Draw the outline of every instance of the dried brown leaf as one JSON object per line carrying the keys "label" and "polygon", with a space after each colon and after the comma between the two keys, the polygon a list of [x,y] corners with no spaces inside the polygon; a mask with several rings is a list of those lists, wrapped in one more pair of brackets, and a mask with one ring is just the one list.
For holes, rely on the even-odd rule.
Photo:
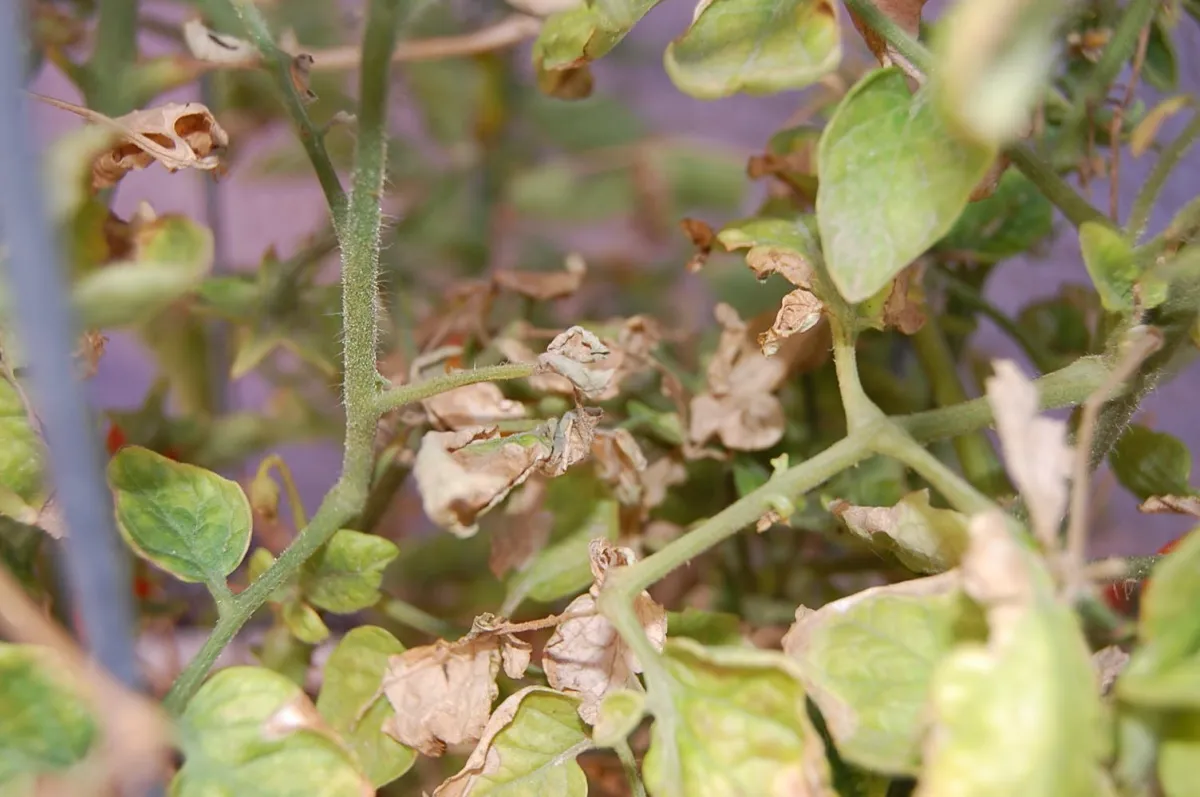
{"label": "dried brown leaf", "polygon": [[647,468],[645,456],[632,434],[625,429],[597,430],[592,447],[592,455],[596,463],[598,478],[613,486],[615,495],[620,502],[628,506],[642,505],[644,492],[642,477]]}
{"label": "dried brown leaf", "polygon": [[[565,377],[553,372],[533,373],[528,380],[529,387],[536,392],[569,396],[574,396],[576,392],[575,388],[571,381]],[[495,348],[508,360],[515,363],[531,363],[537,361],[537,356],[531,348],[521,341],[512,337],[506,337],[495,340]]]}
{"label": "dried brown leaf", "polygon": [[1200,517],[1200,497],[1188,496],[1162,495],[1164,496],[1152,496],[1148,498],[1138,507],[1140,512],[1157,514],[1161,513],[1180,514],[1196,517]]}
{"label": "dried brown leaf", "polygon": [[383,730],[398,741],[432,757],[443,755],[447,745],[472,744],[480,738],[489,716],[492,702],[498,693],[495,679],[500,669],[501,657],[498,640],[491,636],[477,637],[469,636],[452,644],[441,639],[432,645],[413,648],[391,658],[383,680],[383,692],[396,713],[384,725]]}
{"label": "dried brown leaf", "polygon": [[793,250],[766,246],[754,246],[749,249],[745,256],[746,264],[760,281],[765,280],[772,274],[778,274],[797,287],[808,290],[812,288],[813,269],[811,264],[799,253]]}
{"label": "dried brown leaf", "polygon": [[647,466],[641,474],[641,481],[643,488],[643,506],[647,509],[651,509],[661,504],[665,499],[670,487],[682,484],[687,480],[687,471],[682,462],[670,455],[666,455]]}
{"label": "dried brown leaf", "polygon": [[98,157],[93,164],[93,188],[97,190],[113,186],[129,171],[142,169],[157,161],[171,172],[186,168],[213,170],[220,168],[219,153],[228,146],[229,138],[207,107],[198,102],[181,104],[173,103],[137,111],[111,120],[111,124],[122,131],[122,141]]}
{"label": "dried brown leaf", "polygon": [[998,186],[1001,178],[1011,162],[1009,156],[1002,153],[993,162],[988,171],[972,191],[969,197],[969,201],[976,202],[991,196]]}
{"label": "dried brown leaf", "polygon": [[924,294],[921,283],[922,264],[917,262],[902,270],[892,283],[892,287],[883,308],[882,321],[886,328],[893,328],[906,335],[915,334],[926,322]]}
{"label": "dried brown leaf", "polygon": [[579,255],[575,254],[567,257],[562,271],[552,272],[537,272],[509,269],[502,269],[495,272],[493,280],[498,287],[527,297],[535,300],[544,301],[570,296],[577,292],[581,286],[587,271],[585,262]]}
{"label": "dried brown leaf", "polygon": [[742,451],[756,451],[769,448],[782,440],[786,420],[782,405],[772,394],[751,393],[720,397],[704,394],[695,397],[690,406],[689,440],[694,444],[702,445],[716,436],[727,449]]}
{"label": "dried brown leaf", "polygon": [[712,251],[716,238],[713,228],[705,222],[691,218],[682,218],[679,225],[688,236],[696,251],[686,264],[686,269],[692,273],[699,272],[705,264]]}
{"label": "dried brown leaf", "polygon": [[434,522],[458,536],[471,536],[477,531],[476,518],[493,507],[552,457],[553,449],[536,435],[520,435],[521,443],[503,439],[493,427],[455,432],[429,432],[423,437],[414,465],[413,471],[426,513]]}
{"label": "dried brown leaf", "polygon": [[553,525],[553,515],[544,508],[546,489],[546,478],[539,475],[531,478],[509,499],[504,512],[504,523],[492,533],[489,560],[489,569],[498,579],[502,578],[510,571],[523,569],[545,545],[549,538]]}
{"label": "dried brown leaf", "polygon": [[798,288],[783,297],[780,309],[771,328],[759,336],[758,340],[763,356],[771,357],[778,353],[782,339],[808,332],[821,320],[824,307],[823,303],[811,292],[802,288]]}
{"label": "dried brown leaf", "polygon": [[184,42],[190,52],[196,59],[212,63],[246,66],[257,62],[260,57],[256,48],[250,42],[230,35],[218,33],[208,28],[198,19],[190,19],[183,24],[182,31]]}
{"label": "dried brown leaf", "polygon": [[493,383],[484,382],[456,388],[423,401],[422,405],[432,426],[439,430],[457,430],[473,426],[482,426],[495,423],[499,421],[523,418],[526,414],[526,407],[519,402],[505,398],[499,387]]}
{"label": "dried brown leaf", "polygon": [[310,86],[310,75],[314,60],[313,56],[307,53],[300,53],[293,56],[289,64],[289,76],[296,91],[305,103],[311,103],[318,99],[317,95],[312,90]]}
{"label": "dried brown leaf", "polygon": [[610,350],[595,334],[579,326],[573,326],[554,338],[545,352],[537,357],[539,372],[552,372],[567,377],[583,395],[593,395],[603,392],[613,377],[613,370],[586,367],[608,357]]}
{"label": "dried brown leaf", "polygon": [[586,459],[591,453],[598,425],[602,412],[599,408],[584,407],[566,412],[558,421],[554,430],[551,454],[540,466],[540,471],[549,476],[559,476],[572,466]]}
{"label": "dried brown leaf", "polygon": [[1068,503],[1068,479],[1072,470],[1074,453],[1066,441],[1066,423],[1038,415],[1038,388],[1024,376],[1016,364],[1005,359],[994,363],[994,375],[986,380],[987,398],[995,417],[996,428],[1002,445],[1007,471],[1027,502],[1035,534],[1046,543],[1057,540],[1057,532]]}
{"label": "dried brown leaf", "polygon": [[[566,618],[557,628],[544,648],[542,663],[550,686],[567,694],[578,695],[581,699],[579,714],[589,724],[595,724],[600,701],[611,691],[632,686],[642,666],[611,624],[596,608],[596,600],[608,572],[614,568],[631,564],[636,558],[630,549],[617,547],[601,537],[591,542],[589,552],[594,582],[589,592],[574,599],[563,614]],[[652,645],[660,651],[665,641],[667,622],[665,610],[644,591],[635,600],[634,609]]]}

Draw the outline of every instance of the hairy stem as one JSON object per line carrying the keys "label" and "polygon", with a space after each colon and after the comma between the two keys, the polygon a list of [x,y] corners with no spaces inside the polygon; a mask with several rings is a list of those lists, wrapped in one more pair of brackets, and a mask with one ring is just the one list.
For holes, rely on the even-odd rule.
{"label": "hairy stem", "polygon": [[524,378],[533,374],[535,366],[531,363],[510,363],[451,373],[407,385],[392,388],[381,393],[375,398],[375,410],[381,414],[423,400],[455,388],[482,382],[490,382]]}
{"label": "hairy stem", "polygon": [[[939,407],[951,406],[967,401],[968,397],[960,379],[954,357],[942,333],[935,314],[931,314],[923,327],[912,336],[912,342],[921,366],[930,382],[935,405]],[[981,431],[954,437],[954,446],[965,476],[971,484],[989,494],[995,495],[1011,490],[1002,465],[987,437]]]}
{"label": "hairy stem", "polygon": [[[342,474],[310,522],[268,570],[228,606],[205,644],[172,686],[164,702],[169,710],[178,714],[198,688],[218,655],[267,598],[364,506],[371,474],[373,436],[378,417],[375,402],[377,388],[376,339],[377,275],[383,177],[386,158],[386,103],[390,77],[389,62],[397,34],[400,0],[372,0],[364,37],[360,88],[359,131],[354,185],[343,223],[335,223],[342,249],[344,397],[347,418]],[[260,47],[277,51],[252,3],[238,1],[235,7],[251,31],[267,37],[266,45],[256,37]]]}
{"label": "hairy stem", "polygon": [[274,79],[286,109],[293,121],[300,139],[313,166],[327,201],[336,229],[346,210],[346,197],[337,173],[325,148],[322,135],[310,118],[291,76],[291,57],[278,47],[265,20],[253,0],[206,0],[205,4],[217,15],[224,16],[231,11],[241,23],[245,36],[255,45],[262,57],[264,65]]}
{"label": "hairy stem", "polygon": [[95,35],[95,47],[88,64],[84,86],[89,107],[110,116],[120,116],[130,110],[129,75],[137,57],[138,0],[103,0],[99,4],[99,11]]}

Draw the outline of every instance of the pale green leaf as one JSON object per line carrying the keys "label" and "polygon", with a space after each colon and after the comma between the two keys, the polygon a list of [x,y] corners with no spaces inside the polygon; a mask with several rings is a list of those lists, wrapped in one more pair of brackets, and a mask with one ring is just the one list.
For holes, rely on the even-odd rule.
{"label": "pale green leaf", "polygon": [[670,681],[668,694],[659,697],[671,701],[669,710],[656,709],[649,747],[642,765],[647,790],[656,797],[717,797],[721,795],[752,795],[764,797],[788,797],[799,794],[827,797],[831,795],[830,774],[821,739],[808,718],[804,689],[796,663],[780,653],[750,648],[705,648],[690,640],[668,639],[661,662]]}
{"label": "pale green leaf", "polygon": [[619,689],[605,695],[598,706],[597,717],[593,730],[593,739],[599,747],[612,747],[625,740],[646,714],[646,701],[644,692],[625,689]]}
{"label": "pale green leaf", "polygon": [[1021,135],[1031,122],[1031,112],[1040,99],[1059,51],[1059,25],[1071,4],[1065,0],[1039,0],[1035,2],[972,2],[968,0],[957,3],[938,25],[937,50],[939,63],[933,80],[940,107],[954,125],[975,139],[995,145],[1003,144]]}
{"label": "pale green leaf", "polygon": [[110,460],[107,470],[108,482],[114,496],[117,523],[123,537],[139,555],[183,581],[223,585],[226,577],[240,564],[249,546],[252,518],[248,499],[237,484],[205,469],[171,460],[145,448],[127,445]]}
{"label": "pale green leaf", "polygon": [[692,25],[668,46],[664,58],[666,70],[676,86],[686,93],[702,99],[715,99],[739,92],[762,94],[806,87],[838,67],[842,56],[837,5],[829,0],[708,0],[697,5]]}
{"label": "pale green leaf", "polygon": [[578,715],[578,700],[547,688],[534,686],[526,688],[514,694],[498,706],[489,719],[479,743],[460,772],[450,778],[435,790],[434,797],[484,797],[489,794],[507,797],[584,797],[587,793],[587,779],[574,757],[592,747],[586,727]]}
{"label": "pale green leaf", "polygon": [[1162,737],[1159,742],[1158,775],[1164,797],[1198,797],[1200,793],[1200,778],[1196,777],[1200,769],[1200,711],[1180,712],[1167,721]]}
{"label": "pale green leaf", "polygon": [[36,433],[29,423],[27,411],[19,393],[7,379],[0,377],[0,485],[13,493],[25,502],[32,501],[40,491],[42,475],[42,460],[41,445]]}
{"label": "pale green leaf", "polygon": [[1111,312],[1130,312],[1134,306],[1134,288],[1139,275],[1134,259],[1132,246],[1121,233],[1111,227],[1108,223],[1088,221],[1079,227],[1079,241],[1085,265],[1105,309]]}
{"label": "pale green leaf", "polygon": [[283,604],[281,611],[281,619],[291,634],[298,640],[306,644],[313,645],[319,644],[329,636],[329,630],[317,611],[311,606],[300,600],[293,600]]}
{"label": "pale green leaf", "polygon": [[980,639],[985,634],[982,615],[960,592],[956,573],[867,589],[814,611],[798,610],[797,621],[784,639],[784,650],[799,662],[808,693],[819,708],[843,758],[872,770],[894,774],[913,774],[918,770],[925,709],[935,668],[962,639]]}
{"label": "pale green leaf", "polygon": [[961,140],[951,132],[935,109],[927,89],[911,95],[901,70],[890,68],[870,72],[845,97],[823,133],[819,148],[817,216],[827,267],[838,290],[851,302],[861,302],[883,289],[894,276],[951,229],[967,203],[970,194],[994,160],[994,148]]}
{"label": "pale green leaf", "polygon": [[701,610],[691,607],[686,607],[680,612],[668,612],[668,636],[689,638],[705,645],[739,645],[745,642],[741,628],[741,619],[737,614]]}
{"label": "pale green leaf", "polygon": [[363,770],[374,786],[379,787],[400,777],[411,767],[415,759],[415,753],[382,731],[382,726],[394,713],[379,689],[390,657],[404,652],[404,647],[385,630],[371,626],[361,626],[348,632],[329,657],[323,673],[323,682],[316,706],[324,718],[354,752]]}
{"label": "pale green leaf", "polygon": [[357,769],[352,756],[323,725],[320,716],[300,687],[280,674],[264,668],[237,666],[219,671],[206,682],[189,703],[180,722],[180,736],[185,762],[170,786],[170,797],[240,797],[251,794],[261,797],[363,797],[374,792]]}
{"label": "pale green leaf", "polygon": [[300,580],[301,588],[306,599],[319,608],[339,613],[351,613],[368,607],[377,602],[384,569],[398,554],[397,545],[379,536],[344,529],[337,532],[303,567]]}
{"label": "pale green leaf", "polygon": [[845,502],[835,502],[830,509],[854,535],[893,553],[905,567],[919,573],[939,573],[956,566],[968,544],[967,517],[958,512],[934,507],[929,503],[929,489],[923,489],[907,495],[893,507],[867,507],[851,505]]}
{"label": "pale green leaf", "polygon": [[41,647],[0,643],[0,789],[17,778],[64,770],[83,759],[97,737],[97,728],[88,708],[74,689],[70,688],[58,672],[61,667],[52,651]]}

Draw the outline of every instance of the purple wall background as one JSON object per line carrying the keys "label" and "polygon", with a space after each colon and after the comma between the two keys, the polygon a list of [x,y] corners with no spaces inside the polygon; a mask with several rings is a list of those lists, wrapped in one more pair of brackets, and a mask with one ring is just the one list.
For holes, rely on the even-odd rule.
{"label": "purple wall background", "polygon": [[[633,106],[658,132],[682,133],[739,148],[749,157],[796,110],[804,96],[796,93],[759,98],[741,96],[715,102],[697,101],[676,91],[654,57],[631,65],[602,63],[597,71],[598,91],[620,97]],[[325,217],[324,201],[314,179],[251,180],[237,165],[218,185],[223,234],[219,256],[226,268],[252,268],[271,245],[284,257],[296,251],[305,238],[320,228]],[[1093,546],[1096,555],[1148,553],[1190,526],[1184,518],[1139,515],[1132,499],[1102,470],[1095,483]],[[1007,262],[990,281],[990,299],[1010,313],[1036,299],[1055,294],[1061,284],[1087,282],[1072,229],[1060,219],[1058,236],[1039,258]],[[97,406],[122,409],[138,407],[153,379],[154,370],[136,340],[114,333],[97,375],[89,384],[90,397]],[[204,220],[204,176],[188,173],[170,175],[157,166],[125,177],[116,200],[116,212],[127,216],[141,200],[148,201],[158,213],[181,213]],[[1200,420],[1190,404],[1200,390],[1200,369],[1193,369],[1146,399],[1139,420],[1179,436],[1194,450],[1200,447]],[[311,512],[337,474],[338,450],[333,443],[290,446],[280,450],[293,469]],[[690,21],[691,5],[675,0],[653,10],[622,45],[658,54]],[[1152,227],[1157,229],[1196,192],[1200,153],[1193,152],[1165,187]],[[1186,16],[1177,30],[1181,90],[1200,90],[1200,28]],[[79,124],[72,116],[36,103],[33,111],[40,140],[47,141]],[[1127,211],[1136,189],[1154,161],[1150,156],[1135,160],[1126,154],[1122,161],[1122,208]],[[258,407],[266,395],[265,385],[251,376],[229,385],[230,407]],[[974,348],[993,357],[1020,357],[1014,345],[988,324],[973,339]],[[31,89],[73,102],[80,99],[69,83],[50,68],[41,74]],[[238,141],[239,164],[247,164],[290,132],[277,130],[248,141]],[[1101,208],[1107,204],[1107,183],[1097,183],[1093,199]],[[852,57],[862,57],[862,50],[851,29],[847,40]],[[163,100],[198,100],[194,90],[175,92]],[[146,40],[145,54],[163,50],[161,42]],[[528,61],[529,44],[519,47],[519,58]],[[926,17],[933,17],[941,3],[930,3]],[[1168,136],[1178,130],[1178,123],[1167,126]],[[254,461],[241,475],[253,474]]]}

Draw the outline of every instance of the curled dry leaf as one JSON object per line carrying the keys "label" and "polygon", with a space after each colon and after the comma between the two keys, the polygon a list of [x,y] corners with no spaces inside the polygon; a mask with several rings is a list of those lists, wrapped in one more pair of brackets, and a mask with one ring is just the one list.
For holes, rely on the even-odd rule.
{"label": "curled dry leaf", "polygon": [[814,294],[804,288],[798,288],[783,297],[780,309],[771,328],[759,336],[758,341],[763,355],[769,357],[778,353],[781,341],[786,338],[809,331],[821,320],[824,305]]}
{"label": "curled dry leaf", "polygon": [[[576,391],[574,386],[570,380],[554,372],[534,373],[528,380],[529,387],[536,392],[543,393],[570,396],[574,396]],[[514,337],[504,337],[496,339],[494,343],[497,350],[508,360],[515,363],[531,363],[537,361],[537,356],[532,349],[520,340]]]}
{"label": "curled dry leaf", "polygon": [[[130,171],[144,169],[156,160],[171,172],[191,168],[211,171],[221,167],[219,153],[228,146],[229,139],[208,108],[200,103],[191,102],[183,104],[170,103],[154,108],[140,110],[108,121],[111,126],[120,129],[123,139],[93,162],[93,189],[97,190],[113,186]],[[89,118],[97,119],[90,111]]]}
{"label": "curled dry leaf", "polygon": [[1200,517],[1200,497],[1188,496],[1162,495],[1164,496],[1152,496],[1148,498],[1138,507],[1140,512],[1157,514],[1162,513],[1167,513],[1189,515],[1193,517]]}
{"label": "curled dry leaf", "polygon": [[613,486],[615,495],[622,504],[629,506],[642,505],[645,490],[642,479],[647,467],[646,459],[634,437],[625,429],[597,430],[592,445],[592,454],[595,460],[599,478]]}
{"label": "curled dry leaf", "polygon": [[396,713],[384,724],[383,730],[398,741],[432,757],[441,756],[448,745],[472,744],[480,738],[498,690],[495,679],[502,666],[510,677],[521,678],[530,660],[531,646],[512,635],[495,631],[501,621],[489,615],[483,615],[474,622],[471,632],[455,643],[439,640],[432,645],[413,648],[390,658],[381,689]]}
{"label": "curled dry leaf", "polygon": [[551,476],[558,476],[564,473],[573,465],[584,460],[590,455],[602,412],[599,408],[584,407],[569,411],[560,418],[554,428],[551,453],[546,461],[541,467],[541,472]]}
{"label": "curled dry leaf", "polygon": [[443,431],[463,429],[467,427],[488,425],[499,421],[523,418],[526,414],[525,406],[519,402],[507,399],[497,385],[488,381],[453,389],[422,401],[422,405],[433,428]]}
{"label": "curled dry leaf", "polygon": [[926,322],[925,304],[921,277],[923,269],[919,261],[901,271],[892,284],[891,290],[884,304],[881,320],[884,328],[893,328],[906,335],[915,334]]}
{"label": "curled dry leaf", "polygon": [[747,336],[747,327],[732,307],[722,303],[716,307],[716,316],[723,328],[717,349],[707,369],[708,392],[695,396],[690,404],[689,437],[692,443],[702,445],[716,435],[728,449],[750,451],[768,448],[778,442],[783,436],[785,422],[783,407],[773,393],[782,383],[789,369],[789,363],[782,358],[768,358],[751,345]]}
{"label": "curled dry leaf", "polygon": [[476,518],[501,501],[512,489],[525,481],[539,466],[550,458],[552,449],[549,441],[534,433],[502,438],[494,427],[454,432],[429,432],[423,438],[414,465],[413,471],[426,513],[434,522],[458,536],[471,536],[477,531]]}
{"label": "curled dry leaf", "polygon": [[312,55],[305,53],[299,53],[293,57],[289,65],[289,75],[293,86],[304,102],[309,103],[314,102],[318,97],[312,90],[310,86],[310,75],[314,59]]}
{"label": "curled dry leaf", "polygon": [[208,28],[198,19],[191,19],[182,24],[182,33],[185,44],[192,55],[196,59],[212,63],[242,66],[253,64],[261,58],[256,48],[248,41],[225,34],[218,33]]}
{"label": "curled dry leaf", "polygon": [[611,351],[595,334],[579,326],[573,326],[553,339],[544,353],[538,356],[537,363],[539,372],[552,372],[565,376],[583,395],[593,395],[603,392],[615,373],[609,369],[588,368],[587,366],[607,358]]}
{"label": "curled dry leaf", "polygon": [[968,545],[967,518],[956,511],[932,507],[929,502],[929,489],[923,489],[907,495],[893,507],[856,506],[840,500],[834,501],[829,507],[829,511],[843,522],[853,534],[893,552],[903,565],[917,572],[928,573],[943,572],[957,565]]}
{"label": "curled dry leaf", "polygon": [[579,290],[587,271],[585,262],[577,253],[567,257],[562,271],[554,272],[536,272],[508,269],[498,270],[493,277],[494,283],[501,288],[535,300],[544,301],[566,297],[574,294]]}
{"label": "curled dry leaf", "polygon": [[683,218],[680,222],[680,226],[689,238],[696,251],[686,264],[687,271],[694,273],[699,272],[705,264],[712,251],[716,238],[713,228],[705,222],[691,218]]}
{"label": "curled dry leaf", "polygon": [[[581,698],[579,716],[590,725],[595,723],[600,702],[609,692],[634,685],[642,666],[609,621],[597,611],[596,601],[608,572],[614,568],[631,564],[636,559],[632,550],[615,546],[606,539],[598,538],[589,545],[589,555],[594,581],[589,591],[571,602],[564,613],[565,619],[557,628],[543,650],[542,664],[550,687]],[[661,652],[666,637],[667,621],[665,610],[644,591],[635,600],[634,609],[652,645]]]}
{"label": "curled dry leaf", "polygon": [[1027,502],[1035,533],[1044,544],[1055,545],[1059,526],[1068,502],[1068,479],[1072,469],[1074,455],[1066,440],[1066,424],[1059,420],[1038,416],[1038,388],[1024,376],[1016,364],[1006,359],[994,363],[995,374],[986,380],[987,399],[994,413],[996,428],[1002,445],[1007,471]]}

